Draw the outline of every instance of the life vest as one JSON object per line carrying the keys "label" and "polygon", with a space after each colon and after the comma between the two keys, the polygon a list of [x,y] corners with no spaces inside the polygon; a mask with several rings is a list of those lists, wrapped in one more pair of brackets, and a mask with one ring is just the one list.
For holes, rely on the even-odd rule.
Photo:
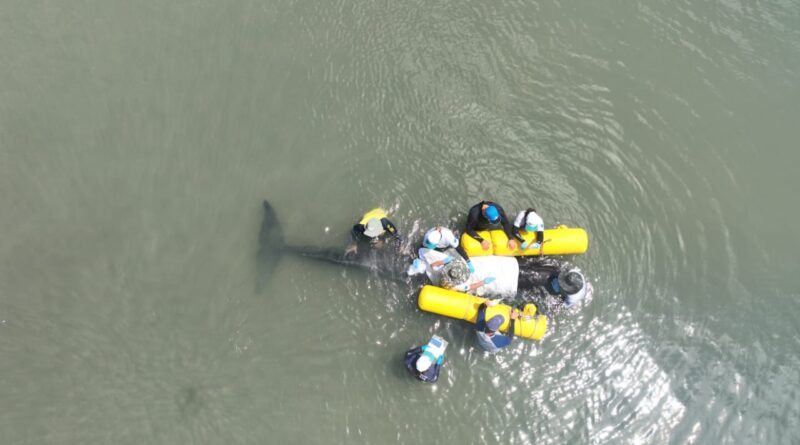
{"label": "life vest", "polygon": [[381,208],[374,208],[364,214],[358,224],[366,225],[369,220],[373,218],[380,220],[387,217],[386,211]]}

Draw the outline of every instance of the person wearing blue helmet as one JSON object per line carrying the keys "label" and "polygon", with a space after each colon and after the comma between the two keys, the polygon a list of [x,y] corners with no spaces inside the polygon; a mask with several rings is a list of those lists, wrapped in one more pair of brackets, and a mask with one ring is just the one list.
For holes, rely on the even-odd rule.
{"label": "person wearing blue helmet", "polygon": [[477,232],[479,230],[485,230],[503,227],[502,228],[508,239],[508,248],[513,250],[516,246],[513,228],[501,206],[491,201],[482,201],[470,208],[468,213],[465,231],[468,235],[481,243],[483,250],[488,250],[491,245],[489,241],[482,238]]}

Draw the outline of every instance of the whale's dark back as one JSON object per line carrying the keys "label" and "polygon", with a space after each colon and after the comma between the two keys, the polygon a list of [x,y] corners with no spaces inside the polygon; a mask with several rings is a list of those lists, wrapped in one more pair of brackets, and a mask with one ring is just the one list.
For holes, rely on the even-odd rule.
{"label": "whale's dark back", "polygon": [[408,254],[403,254],[400,242],[395,240],[389,242],[381,249],[374,249],[367,247],[362,247],[354,255],[345,255],[345,247],[291,246],[286,244],[282,227],[278,220],[277,214],[269,202],[263,201],[264,216],[259,235],[258,270],[257,291],[264,289],[271,278],[283,254],[288,253],[327,263],[367,270],[389,279],[404,282],[408,281],[405,271],[411,260]]}

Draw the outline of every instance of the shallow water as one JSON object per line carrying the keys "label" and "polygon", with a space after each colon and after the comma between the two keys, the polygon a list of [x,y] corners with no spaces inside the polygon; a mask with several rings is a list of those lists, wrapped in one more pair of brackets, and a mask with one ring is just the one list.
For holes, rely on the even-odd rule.
{"label": "shallow water", "polygon": [[[800,93],[800,5],[796,2],[617,2],[574,5],[557,2],[239,2],[175,1],[159,5],[89,0],[0,2],[0,385],[0,443],[649,443],[797,443],[800,439],[800,341],[795,320],[800,316],[795,195]],[[392,218],[412,240],[431,224],[461,225],[467,208],[482,198],[497,200],[511,213],[533,204],[550,226],[561,223],[588,229],[590,252],[572,260],[592,278],[595,294],[584,306],[556,316],[543,342],[518,341],[496,358],[483,355],[468,324],[417,311],[413,291],[362,272],[285,257],[265,291],[255,293],[261,200],[268,199],[277,210],[289,242],[341,246],[355,217],[377,204],[392,209]],[[437,386],[417,384],[402,368],[402,353],[434,333],[447,337],[450,351]]]}

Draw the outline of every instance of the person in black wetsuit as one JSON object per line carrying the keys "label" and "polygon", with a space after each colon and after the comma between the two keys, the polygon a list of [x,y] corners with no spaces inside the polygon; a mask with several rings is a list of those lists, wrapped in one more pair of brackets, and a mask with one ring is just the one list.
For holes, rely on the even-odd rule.
{"label": "person in black wetsuit", "polygon": [[346,251],[346,255],[357,253],[358,247],[363,246],[376,247],[380,249],[387,240],[392,239],[399,241],[400,237],[395,225],[388,219],[385,211],[379,208],[376,208],[366,213],[352,229],[351,234],[353,241]]}
{"label": "person in black wetsuit", "polygon": [[535,303],[540,310],[547,301],[547,295],[556,297],[558,302],[569,308],[581,302],[587,295],[591,295],[591,286],[579,269],[568,263],[558,260],[538,257],[520,259],[520,270],[518,280],[519,295],[523,300]]}
{"label": "person in black wetsuit", "polygon": [[470,208],[468,213],[465,231],[468,235],[480,242],[483,249],[487,251],[490,247],[490,242],[482,238],[476,231],[481,230],[486,230],[501,227],[505,233],[508,239],[508,248],[513,250],[516,246],[515,239],[515,232],[502,207],[497,204],[490,201],[482,201]]}

